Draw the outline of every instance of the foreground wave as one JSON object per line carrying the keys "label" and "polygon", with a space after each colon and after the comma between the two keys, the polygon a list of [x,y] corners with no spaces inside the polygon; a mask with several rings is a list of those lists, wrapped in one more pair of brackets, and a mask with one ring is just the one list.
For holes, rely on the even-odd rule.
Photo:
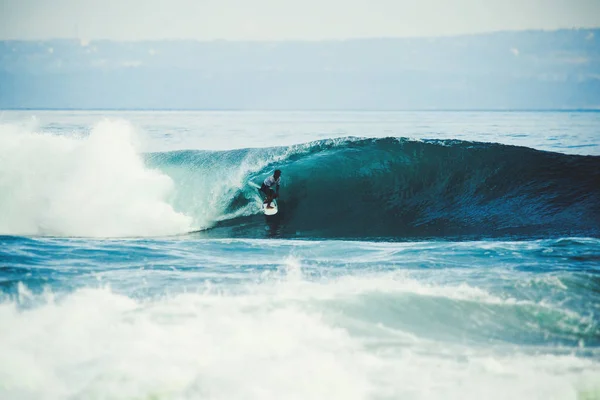
{"label": "foreground wave", "polygon": [[305,398],[358,399],[597,399],[600,394],[600,271],[598,259],[600,240],[588,238],[502,242],[369,242],[233,239],[224,240],[84,239],[0,237],[0,397],[8,399],[196,399],[203,398],[258,399]]}

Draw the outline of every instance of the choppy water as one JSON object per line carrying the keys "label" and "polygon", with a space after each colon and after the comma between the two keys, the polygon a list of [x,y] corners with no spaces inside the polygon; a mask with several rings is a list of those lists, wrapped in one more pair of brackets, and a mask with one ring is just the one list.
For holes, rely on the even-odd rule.
{"label": "choppy water", "polygon": [[[0,398],[21,399],[267,399],[271,398],[410,399],[600,399],[600,113],[479,113],[425,112],[349,113],[131,112],[4,112],[0,120],[0,299]],[[276,219],[260,216],[256,192],[247,182],[260,182],[274,167],[283,169],[281,212]]]}

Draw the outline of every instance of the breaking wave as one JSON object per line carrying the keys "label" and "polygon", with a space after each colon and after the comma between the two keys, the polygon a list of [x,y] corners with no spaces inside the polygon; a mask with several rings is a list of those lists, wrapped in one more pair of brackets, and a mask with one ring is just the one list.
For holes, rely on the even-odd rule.
{"label": "breaking wave", "polygon": [[[397,240],[430,237],[462,238],[512,236],[535,237],[578,235],[598,237],[600,230],[600,157],[560,154],[507,145],[445,140],[416,141],[399,138],[370,139],[352,138],[324,140],[295,146],[221,151],[190,150],[170,152],[142,153],[133,126],[123,121],[103,121],[95,126],[87,136],[78,138],[18,131],[8,126],[0,126],[0,234],[13,235],[94,236],[108,237],[173,235],[201,231],[200,235],[220,237],[392,238]],[[276,167],[283,171],[279,214],[267,220],[260,212],[260,197],[251,182],[258,184]]]}

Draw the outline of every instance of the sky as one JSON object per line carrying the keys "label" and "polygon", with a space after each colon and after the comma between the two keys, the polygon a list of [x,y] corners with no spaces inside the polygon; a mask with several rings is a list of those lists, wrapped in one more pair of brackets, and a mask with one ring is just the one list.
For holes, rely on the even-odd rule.
{"label": "sky", "polygon": [[58,0],[0,0],[0,40],[30,40],[60,38],[131,40],[182,39],[211,40],[217,39],[236,40],[313,40],[373,37],[402,37],[441,36],[509,30],[576,28],[600,27],[600,0],[294,0]]}

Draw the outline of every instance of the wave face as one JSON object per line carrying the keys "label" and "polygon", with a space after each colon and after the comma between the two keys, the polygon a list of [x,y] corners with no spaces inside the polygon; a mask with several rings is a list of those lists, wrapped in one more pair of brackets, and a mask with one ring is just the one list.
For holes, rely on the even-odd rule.
{"label": "wave face", "polygon": [[[513,146],[456,141],[413,141],[401,139],[350,139],[320,141],[292,147],[214,152],[188,151],[148,155],[149,164],[160,169],[174,180],[178,193],[172,205],[185,214],[193,216],[196,226],[209,226],[211,217],[218,222],[205,234],[223,237],[262,237],[266,236],[328,238],[373,238],[472,237],[580,235],[598,236],[600,227],[600,157],[567,155]],[[260,213],[256,189],[244,183],[250,180],[258,183],[276,167],[283,170],[279,215],[266,220]]]}

